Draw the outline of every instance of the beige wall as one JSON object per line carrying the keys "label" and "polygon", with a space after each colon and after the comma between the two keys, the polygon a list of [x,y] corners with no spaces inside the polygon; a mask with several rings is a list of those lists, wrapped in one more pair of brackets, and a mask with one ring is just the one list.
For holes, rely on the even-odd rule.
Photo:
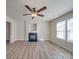
{"label": "beige wall", "polygon": [[73,50],[73,44],[69,42],[65,41],[67,40],[57,39],[56,36],[56,23],[62,21],[63,20],[67,20],[73,17],[73,12],[71,12],[67,14],[54,20],[50,22],[49,21],[50,27],[50,33],[51,41],[52,41],[60,45],[61,46],[62,46],[67,49],[71,51]]}

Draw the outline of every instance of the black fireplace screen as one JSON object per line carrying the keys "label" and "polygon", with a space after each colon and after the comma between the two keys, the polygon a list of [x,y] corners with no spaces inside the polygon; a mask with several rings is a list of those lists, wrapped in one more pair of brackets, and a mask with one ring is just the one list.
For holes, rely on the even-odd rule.
{"label": "black fireplace screen", "polygon": [[37,41],[37,33],[29,33],[29,41],[33,42],[31,41]]}

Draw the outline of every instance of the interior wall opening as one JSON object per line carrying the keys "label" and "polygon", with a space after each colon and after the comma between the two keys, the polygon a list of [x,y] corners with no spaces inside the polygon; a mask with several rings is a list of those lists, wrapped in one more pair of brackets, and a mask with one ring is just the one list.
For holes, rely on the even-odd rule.
{"label": "interior wall opening", "polygon": [[6,43],[10,43],[10,34],[11,28],[10,30],[11,23],[7,22],[6,23]]}

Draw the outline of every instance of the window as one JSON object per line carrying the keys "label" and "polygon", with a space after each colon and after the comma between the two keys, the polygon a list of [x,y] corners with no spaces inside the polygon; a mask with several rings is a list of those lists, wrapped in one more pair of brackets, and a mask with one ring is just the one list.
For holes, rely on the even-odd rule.
{"label": "window", "polygon": [[65,21],[63,21],[58,23],[57,24],[57,38],[65,39]]}
{"label": "window", "polygon": [[68,21],[67,19],[67,39],[68,41],[72,41],[73,39],[73,19],[69,19]]}
{"label": "window", "polygon": [[69,19],[69,20],[62,21],[57,23],[57,38],[58,38],[70,41],[74,40],[73,39],[73,19]]}

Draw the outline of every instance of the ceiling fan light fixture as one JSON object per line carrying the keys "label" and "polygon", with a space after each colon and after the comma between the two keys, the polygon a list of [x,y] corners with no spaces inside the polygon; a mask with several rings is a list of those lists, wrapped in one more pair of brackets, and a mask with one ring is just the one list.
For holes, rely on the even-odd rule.
{"label": "ceiling fan light fixture", "polygon": [[36,17],[37,16],[36,12],[35,14],[32,14],[32,17]]}
{"label": "ceiling fan light fixture", "polygon": [[45,15],[39,14],[39,13],[44,10],[48,8],[45,6],[41,8],[38,10],[34,9],[36,8],[31,8],[27,5],[24,6],[32,13],[28,14],[24,14],[23,16],[27,15],[31,15],[32,16],[32,20],[33,19],[37,16],[43,17]]}

